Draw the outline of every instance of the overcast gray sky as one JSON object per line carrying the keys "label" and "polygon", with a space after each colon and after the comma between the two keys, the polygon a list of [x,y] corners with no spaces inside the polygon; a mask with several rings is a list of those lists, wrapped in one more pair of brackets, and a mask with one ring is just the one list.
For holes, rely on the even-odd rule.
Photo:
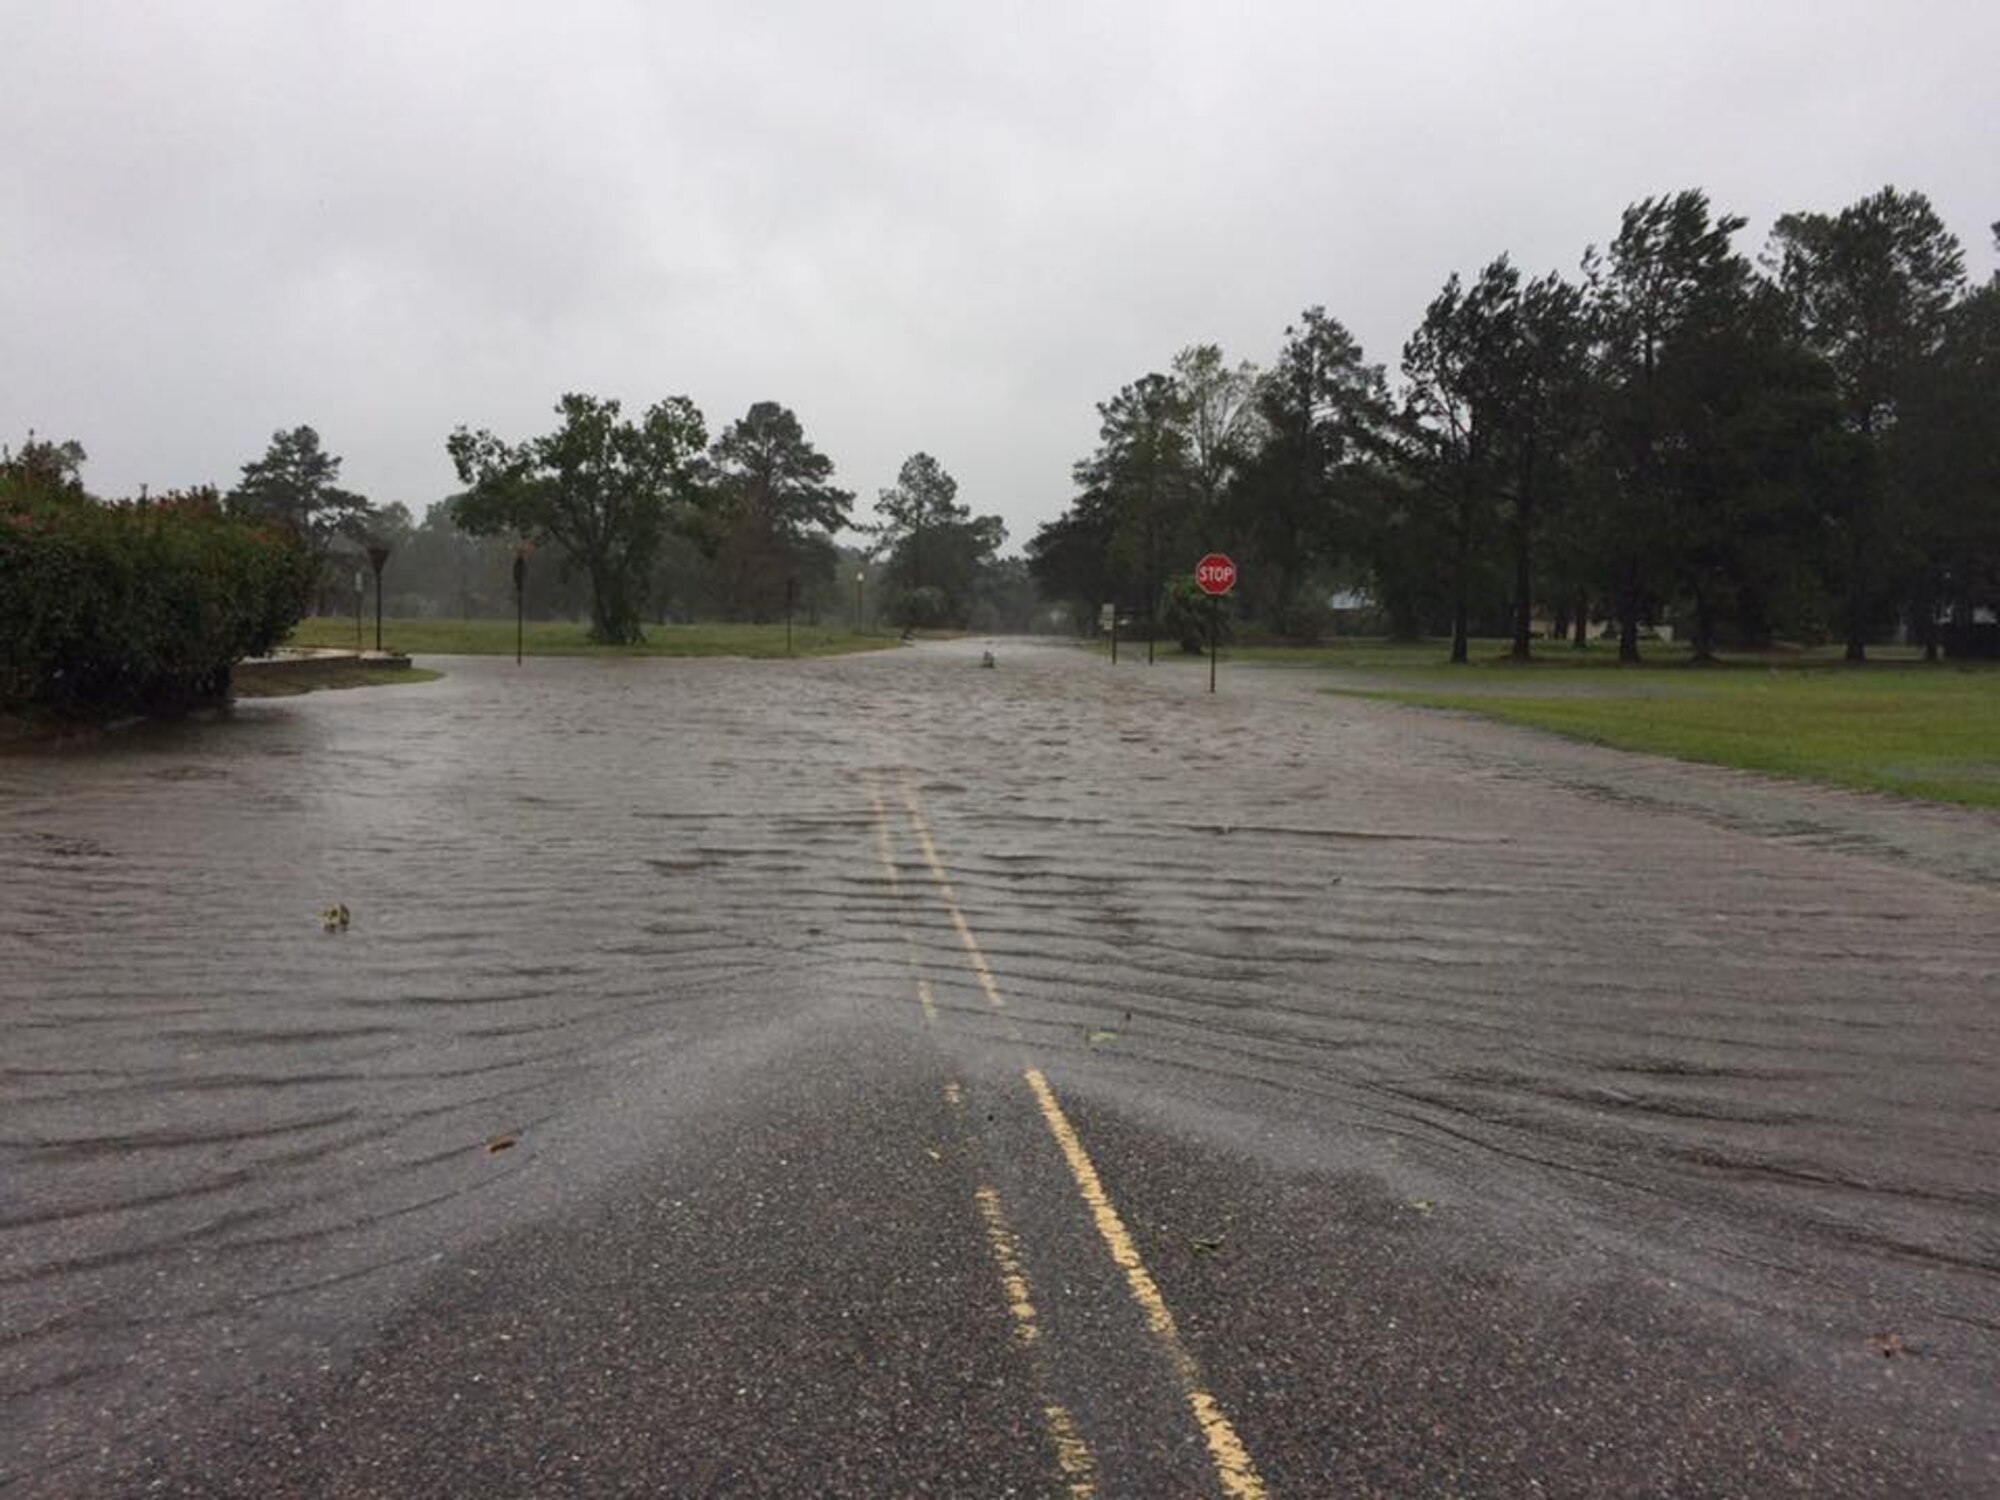
{"label": "overcast gray sky", "polygon": [[865,508],[909,452],[930,450],[961,480],[961,500],[1006,518],[1014,550],[1069,500],[1069,465],[1095,444],[1095,403],[1195,341],[1268,363],[1296,312],[1320,302],[1393,371],[1401,344],[1444,277],[1508,250],[1528,271],[1574,267],[1634,198],[1694,185],[1751,221],[1741,243],[1754,253],[1781,211],[1838,208],[1887,183],[1928,193],[1984,278],[2000,203],[2000,6],[1989,0],[1736,0],[1732,3],[1093,3],[555,4],[0,0],[0,441],[76,437],[91,453],[85,480],[102,495],[234,479],[278,427],[315,425],[354,489],[419,510],[455,487],[443,439],[460,422],[517,438],[548,429],[559,393],[694,398],[715,432],[760,398],[789,404]]}

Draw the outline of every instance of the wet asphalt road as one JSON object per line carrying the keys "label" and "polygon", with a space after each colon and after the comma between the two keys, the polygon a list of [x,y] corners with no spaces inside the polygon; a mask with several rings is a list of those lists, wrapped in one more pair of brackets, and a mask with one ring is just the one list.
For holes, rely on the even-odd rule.
{"label": "wet asphalt road", "polygon": [[[271,702],[61,758],[0,763],[0,1495],[1980,1495],[2000,1492],[2000,819],[1766,783],[1318,693],[1300,673],[1231,671],[1213,699],[1198,668],[1109,664],[1071,649],[1002,642],[987,673],[976,642],[821,663],[458,661],[440,684]],[[341,900],[354,925],[329,935],[317,914]]]}

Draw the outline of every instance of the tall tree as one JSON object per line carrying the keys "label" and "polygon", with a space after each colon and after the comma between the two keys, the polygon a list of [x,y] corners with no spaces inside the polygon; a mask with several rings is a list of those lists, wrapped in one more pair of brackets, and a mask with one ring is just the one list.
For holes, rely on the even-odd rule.
{"label": "tall tree", "polygon": [[922,535],[925,584],[913,587],[903,583],[910,577],[908,550],[916,541],[914,534],[890,551],[883,571],[893,587],[887,609],[893,621],[911,628],[963,627],[970,623],[975,609],[998,580],[998,552],[1007,535],[1000,516],[962,514],[928,526]]}
{"label": "tall tree", "polygon": [[1231,484],[1255,450],[1262,437],[1256,401],[1259,375],[1255,365],[1247,360],[1231,367],[1216,344],[1199,344],[1182,349],[1174,358],[1170,376],[1178,389],[1187,473],[1204,550],[1219,544],[1222,507]]}
{"label": "tall tree", "polygon": [[714,474],[716,545],[736,608],[768,616],[788,584],[805,573],[822,574],[831,567],[830,534],[847,524],[854,495],[832,484],[834,465],[807,440],[796,414],[776,402],[758,402],[716,439],[709,454]]}
{"label": "tall tree", "polygon": [[1673,461],[1686,450],[1704,398],[1698,380],[1686,378],[1703,364],[1697,346],[1728,332],[1749,298],[1752,270],[1731,243],[1746,221],[1737,215],[1713,214],[1705,192],[1689,190],[1642,201],[1624,210],[1619,234],[1604,255],[1587,251],[1585,262],[1599,401],[1595,414],[1599,440],[1591,505],[1600,562],[1618,617],[1620,661],[1637,662],[1640,617],[1662,585],[1676,542],[1676,508],[1689,500],[1686,475]]}
{"label": "tall tree", "polygon": [[1501,345],[1509,342],[1519,274],[1503,259],[1490,265],[1469,291],[1454,271],[1403,350],[1404,400],[1411,464],[1433,504],[1448,551],[1451,600],[1451,662],[1463,665],[1468,659],[1470,573],[1490,519],[1499,410],[1496,383]]}
{"label": "tall tree", "polygon": [[315,429],[305,425],[275,432],[263,457],[243,465],[241,479],[227,498],[227,508],[236,517],[276,522],[292,531],[303,542],[320,582],[323,607],[326,564],[335,538],[362,541],[373,508],[366,498],[337,485],[343,459],[326,452]]}
{"label": "tall tree", "polygon": [[1527,283],[1520,291],[1502,411],[1511,504],[1511,541],[1514,565],[1512,657],[1524,661],[1530,657],[1538,528],[1552,501],[1566,491],[1572,454],[1581,432],[1581,408],[1587,386],[1587,327],[1581,290],[1552,272]]}
{"label": "tall tree", "polygon": [[1955,656],[1975,650],[1974,620],[1979,609],[2000,611],[2000,274],[1951,308],[1938,348],[1913,376],[1889,437],[1890,465],[1905,498],[1908,542],[1917,564],[1914,618],[1930,660],[1946,640]]}
{"label": "tall tree", "polygon": [[556,431],[512,445],[485,430],[456,429],[446,444],[466,493],[454,503],[458,524],[475,535],[511,532],[527,540],[552,539],[589,573],[592,595],[591,638],[605,644],[629,644],[642,639],[641,620],[649,571],[675,508],[697,502],[706,434],[701,412],[685,397],[671,397],[650,407],[637,421],[622,420],[618,400],[566,393],[554,408],[563,420]]}
{"label": "tall tree", "polygon": [[1513,562],[1513,656],[1524,661],[1530,654],[1535,523],[1565,457],[1581,385],[1584,342],[1580,292],[1552,274],[1523,286],[1519,272],[1504,254],[1487,266],[1469,289],[1453,274],[1404,350],[1405,410],[1415,467],[1440,511],[1451,557],[1453,663],[1467,661],[1469,604],[1474,569],[1504,500],[1510,508],[1509,547]]}
{"label": "tall tree", "polygon": [[1670,346],[1663,359],[1661,383],[1672,393],[1673,439],[1661,458],[1661,492],[1672,530],[1670,550],[1660,561],[1660,578],[1671,583],[1691,614],[1693,660],[1714,661],[1720,621],[1732,614],[1750,635],[1760,632],[1768,600],[1785,585],[1786,560],[1812,554],[1818,529],[1818,498],[1839,448],[1831,374],[1823,360],[1799,343],[1779,300],[1767,285],[1751,283],[1729,319]]}
{"label": "tall tree", "polygon": [[1264,439],[1234,490],[1233,503],[1250,560],[1249,585],[1278,634],[1300,634],[1320,613],[1305,592],[1316,568],[1338,554],[1360,552],[1352,511],[1357,494],[1376,483],[1370,466],[1386,451],[1391,412],[1381,367],[1365,362],[1360,345],[1337,319],[1315,305],[1288,328],[1278,361],[1260,380],[1256,404]]}
{"label": "tall tree", "polygon": [[1074,468],[1079,491],[1097,496],[1113,518],[1110,543],[1113,574],[1133,587],[1143,601],[1149,626],[1158,618],[1168,556],[1189,551],[1196,491],[1190,460],[1188,412],[1182,388],[1170,377],[1150,372],[1098,406],[1100,425],[1098,449]]}
{"label": "tall tree", "polygon": [[1105,495],[1084,490],[1059,517],[1042,525],[1026,545],[1027,568],[1043,598],[1066,604],[1080,633],[1096,618],[1099,606],[1112,600],[1115,590],[1110,559],[1115,518]]}
{"label": "tall tree", "polygon": [[957,504],[957,480],[930,454],[919,451],[906,459],[899,469],[896,485],[880,490],[875,507],[880,520],[865,530],[882,538],[881,545],[903,558],[901,583],[910,589],[926,587],[926,535],[939,526],[968,520],[970,508]]}
{"label": "tall tree", "polygon": [[1846,424],[1861,442],[1859,461],[1850,468],[1837,518],[1845,543],[1846,659],[1864,661],[1868,623],[1878,582],[1879,561],[1896,528],[1892,507],[1902,487],[1889,463],[1886,440],[1913,382],[1944,339],[1948,313],[1964,284],[1963,251],[1922,194],[1887,187],[1833,215],[1801,213],[1781,217],[1773,232],[1769,261],[1807,342],[1827,359],[1836,374]]}

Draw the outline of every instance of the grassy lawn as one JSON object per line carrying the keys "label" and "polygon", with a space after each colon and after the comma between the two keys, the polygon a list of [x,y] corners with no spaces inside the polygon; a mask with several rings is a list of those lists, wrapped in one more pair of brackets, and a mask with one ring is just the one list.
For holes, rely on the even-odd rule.
{"label": "grassy lawn", "polygon": [[[1406,642],[1356,636],[1311,647],[1271,646],[1224,647],[1223,659],[1268,665],[1401,671],[1431,668],[1463,678],[1468,669],[1449,666],[1449,641],[1436,639]],[[1494,687],[1506,674],[1584,671],[1643,673],[1654,667],[1687,667],[1692,653],[1687,643],[1642,642],[1643,663],[1637,668],[1618,666],[1615,641],[1594,641],[1581,651],[1563,642],[1535,642],[1535,660],[1524,668],[1509,660],[1506,640],[1476,637],[1469,642],[1469,669],[1494,668],[1499,672],[1480,674]],[[1782,648],[1759,652],[1724,653],[1724,665],[1734,667],[1781,668],[1841,665],[1842,646],[1836,644],[1808,649]],[[1916,647],[1870,647],[1871,663],[1916,662],[1922,653]]]}
{"label": "grassy lawn", "polygon": [[[525,628],[524,652],[536,656],[713,656],[775,658],[786,655],[785,625],[647,625],[643,644],[630,647],[605,647],[589,642],[585,624],[530,621]],[[384,622],[384,647],[411,655],[513,655],[516,645],[516,626],[512,619],[393,619]],[[894,634],[858,634],[844,626],[817,626],[795,623],[791,631],[794,656],[834,655],[896,646]],[[353,618],[321,617],[304,620],[286,643],[293,646],[353,648],[356,640]],[[371,618],[364,629],[364,643],[372,649],[375,629]]]}
{"label": "grassy lawn", "polygon": [[1610,746],[1944,802],[2000,807],[2000,668],[1951,664],[1927,666],[1893,651],[1863,667],[1846,667],[1822,652],[1742,657],[1713,668],[1692,669],[1672,647],[1649,652],[1657,664],[1622,668],[1608,663],[1609,649],[1576,654],[1552,647],[1547,661],[1524,667],[1508,663],[1497,643],[1482,642],[1466,668],[1437,664],[1442,648],[1365,643],[1313,653],[1314,665],[1356,668],[1355,680],[1334,690],[1422,706],[1460,710]]}

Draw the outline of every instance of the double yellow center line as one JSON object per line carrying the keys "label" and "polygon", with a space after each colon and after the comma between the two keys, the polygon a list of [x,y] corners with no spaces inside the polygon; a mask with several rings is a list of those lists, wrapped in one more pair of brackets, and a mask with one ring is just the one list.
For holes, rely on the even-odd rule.
{"label": "double yellow center line", "polygon": [[[1202,1435],[1223,1492],[1234,1500],[1262,1500],[1267,1490],[1244,1444],[1204,1382],[1199,1366],[1183,1341],[1171,1311],[1117,1211],[1088,1152],[1041,1070],[1029,1065],[1023,1075],[1112,1260],[1123,1271],[1129,1291],[1162,1350]],[[998,1011],[1007,1008],[992,967],[962,909],[914,789],[905,788],[903,800],[917,841],[987,1002]],[[1020,1246],[1005,1221],[997,1191],[983,1186],[978,1191],[980,1209],[1020,1341],[1033,1348],[1040,1336]],[[1094,1495],[1094,1464],[1066,1409],[1050,1401],[1043,1412],[1072,1496]],[[891,850],[886,805],[876,796],[878,851],[895,895],[903,890]],[[927,1022],[935,1021],[936,1012],[927,981],[918,973],[919,990]],[[915,942],[904,928],[914,967]],[[956,1085],[948,1091],[957,1103]]]}

